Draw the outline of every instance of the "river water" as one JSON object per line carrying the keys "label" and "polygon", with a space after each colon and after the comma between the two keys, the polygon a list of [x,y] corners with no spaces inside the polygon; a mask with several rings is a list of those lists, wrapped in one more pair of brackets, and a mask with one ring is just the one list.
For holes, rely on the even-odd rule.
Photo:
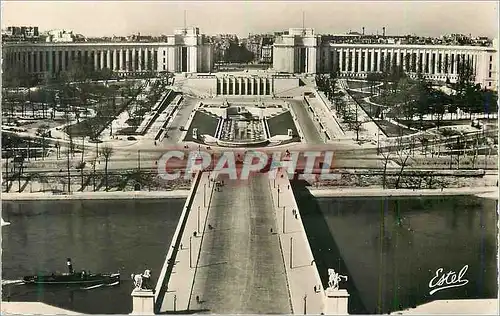
{"label": "river water", "polygon": [[[349,313],[387,313],[412,307],[439,299],[497,298],[497,222],[496,201],[467,196],[410,198],[314,198],[305,191],[296,188],[296,196],[313,253],[324,285],[328,282],[327,268],[333,268],[342,275],[348,276],[348,282],[341,282],[341,288],[347,288],[350,294]],[[444,273],[451,271],[459,272],[466,265],[468,266],[463,278],[469,281],[464,286],[446,289],[430,294],[429,283],[440,267]]]}
{"label": "river water", "polygon": [[[300,210],[324,286],[327,282],[327,267],[348,276],[348,281],[341,283],[341,288],[347,288],[350,294],[349,313],[383,313],[410,307],[436,299],[475,298],[495,298],[497,292],[496,235],[496,222],[495,201],[470,197],[380,198],[314,198],[299,188],[295,188]],[[3,245],[2,266],[4,280],[16,280],[25,275],[40,272],[64,271],[66,258],[71,257],[75,268],[99,272],[121,271],[123,282],[118,286],[93,289],[40,287],[21,285],[3,286],[3,299],[14,301],[40,301],[63,308],[85,313],[130,313],[132,308],[130,295],[132,288],[131,273],[138,273],[147,268],[152,269],[154,283],[160,271],[184,203],[184,199],[164,199],[166,200],[46,201],[3,202],[3,218],[12,224],[2,228]],[[428,284],[438,268],[457,271],[468,265],[464,278],[469,282],[464,286],[440,291],[430,296]]]}
{"label": "river water", "polygon": [[15,280],[39,272],[49,273],[55,271],[66,272],[66,258],[71,257],[75,270],[83,269],[98,272],[121,272],[122,281],[119,286],[84,290],[80,288],[50,287],[19,285],[4,286],[2,296],[5,301],[10,294],[10,301],[41,301],[49,304],[83,313],[112,313],[129,314],[132,309],[131,291],[133,286],[130,274],[143,272],[147,268],[152,269],[154,285],[160,272],[184,203],[184,199],[167,199],[163,200],[106,200],[2,202],[4,219],[12,224],[2,227],[2,268],[4,280]]}

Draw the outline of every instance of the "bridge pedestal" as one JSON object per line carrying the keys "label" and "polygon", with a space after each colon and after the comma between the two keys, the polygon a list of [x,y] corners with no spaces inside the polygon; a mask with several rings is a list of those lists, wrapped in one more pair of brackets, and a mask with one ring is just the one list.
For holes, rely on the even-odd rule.
{"label": "bridge pedestal", "polygon": [[324,314],[329,315],[348,315],[348,299],[349,295],[347,290],[343,289],[335,290],[329,287],[326,291],[326,296],[325,309]]}
{"label": "bridge pedestal", "polygon": [[154,294],[152,290],[134,289],[131,294],[133,301],[133,309],[131,315],[154,315]]}

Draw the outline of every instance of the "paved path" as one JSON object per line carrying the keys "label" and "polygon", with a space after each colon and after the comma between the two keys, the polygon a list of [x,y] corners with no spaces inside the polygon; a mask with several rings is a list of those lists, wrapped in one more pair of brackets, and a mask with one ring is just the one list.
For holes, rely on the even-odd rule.
{"label": "paved path", "polygon": [[316,126],[312,120],[310,115],[309,115],[307,106],[304,101],[294,100],[289,100],[286,102],[289,102],[291,107],[296,115],[306,141],[306,143],[311,144],[323,144],[322,137],[315,126]]}
{"label": "paved path", "polygon": [[[279,235],[281,244],[283,259],[285,263],[287,276],[291,297],[293,309],[293,314],[321,314],[324,310],[324,305],[326,298],[323,290],[321,281],[300,215],[289,180],[286,176],[281,177],[279,172],[274,180],[268,180],[270,184],[271,188]],[[280,192],[278,198],[278,188]]]}
{"label": "paved path", "polygon": [[[222,314],[244,313],[249,314],[272,313],[291,313],[289,293],[277,235],[271,233],[270,229],[276,230],[267,175],[256,175],[246,182],[227,179],[221,193],[216,191],[210,208],[208,221],[214,228],[205,232],[191,299],[190,309]],[[201,303],[196,302],[196,296],[200,297]]]}
{"label": "paved path", "polygon": [[182,141],[180,138],[182,134],[182,131],[180,131],[180,127],[188,127],[184,125],[186,125],[190,116],[199,100],[188,96],[184,96],[184,100],[179,108],[179,110],[173,119],[171,124],[169,124],[168,132],[167,133],[168,137],[165,137],[162,143],[164,145],[175,143]]}

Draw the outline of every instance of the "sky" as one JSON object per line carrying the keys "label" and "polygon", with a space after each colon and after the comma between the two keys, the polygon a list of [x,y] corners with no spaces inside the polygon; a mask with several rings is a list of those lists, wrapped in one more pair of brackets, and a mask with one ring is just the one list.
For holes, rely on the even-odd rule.
{"label": "sky", "polygon": [[40,30],[61,29],[69,30],[88,36],[107,36],[118,35],[123,36],[140,33],[146,35],[172,34],[174,29],[184,26],[184,12],[186,11],[186,26],[198,26],[203,34],[236,34],[240,37],[245,37],[250,33],[264,33],[285,30],[292,27],[302,27],[303,21],[302,16],[304,11],[304,26],[314,28],[318,34],[341,34],[350,31],[360,31],[364,25],[366,34],[382,34],[382,27],[386,26],[386,34],[391,35],[417,34],[423,36],[439,36],[444,34],[459,33],[480,36],[498,37],[498,6],[496,1],[420,1],[369,1],[330,2],[294,1],[199,1],[74,1],[28,1],[6,0],[1,2],[2,6],[1,26],[39,26]]}

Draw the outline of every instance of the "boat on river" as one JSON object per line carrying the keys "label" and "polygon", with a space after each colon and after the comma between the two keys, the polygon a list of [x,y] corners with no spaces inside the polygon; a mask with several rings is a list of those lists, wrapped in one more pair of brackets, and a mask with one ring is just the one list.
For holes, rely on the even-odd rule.
{"label": "boat on river", "polygon": [[35,284],[58,285],[82,285],[115,284],[120,282],[120,273],[91,273],[84,270],[80,272],[75,272],[72,266],[71,259],[68,258],[68,262],[67,263],[69,272],[65,273],[53,273],[49,275],[34,275],[24,276],[23,280],[25,284]]}

